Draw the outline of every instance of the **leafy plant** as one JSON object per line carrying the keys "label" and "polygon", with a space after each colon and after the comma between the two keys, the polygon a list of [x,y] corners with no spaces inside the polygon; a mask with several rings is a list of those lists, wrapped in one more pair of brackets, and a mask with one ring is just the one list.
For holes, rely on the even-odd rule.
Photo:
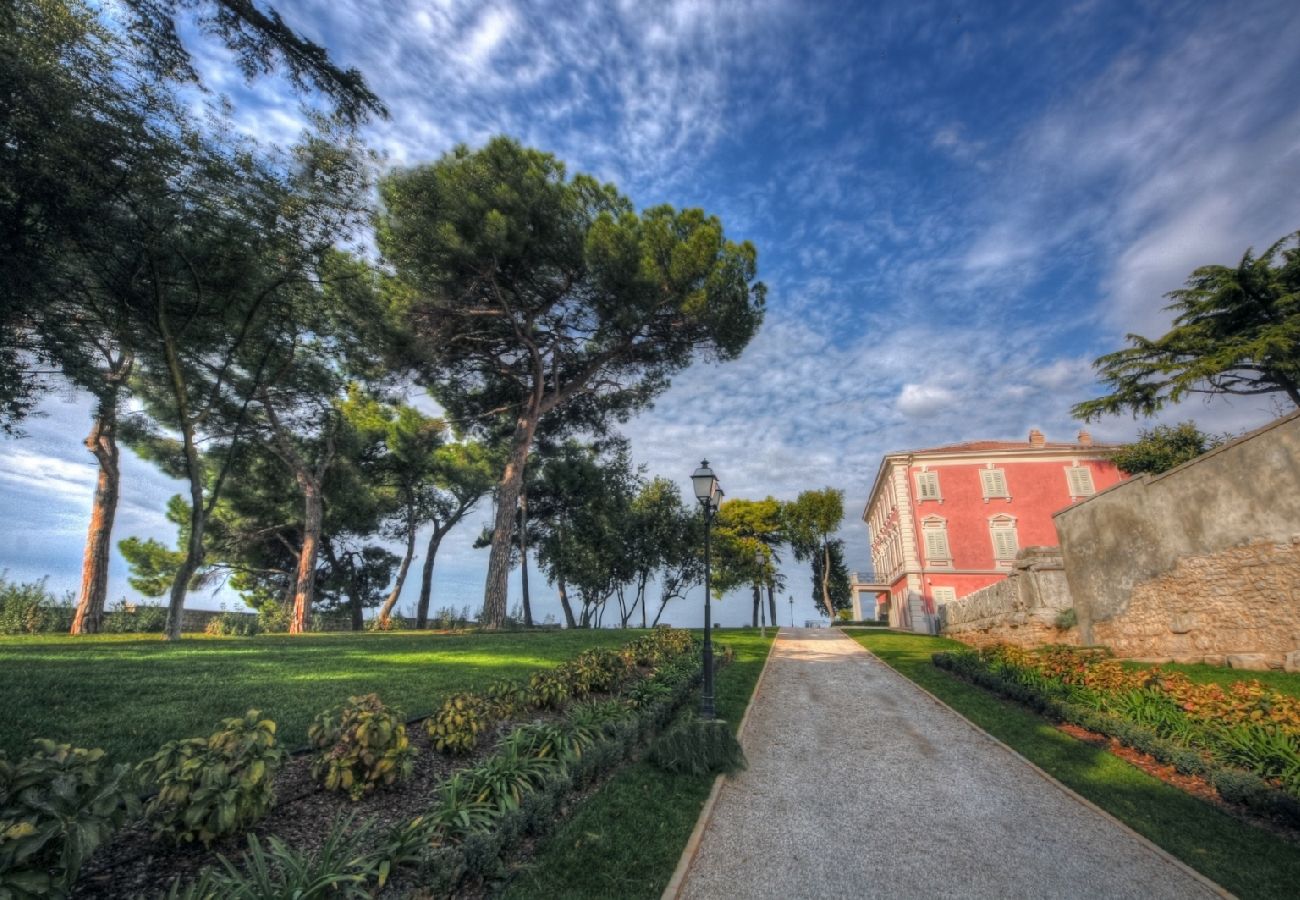
{"label": "leafy plant", "polygon": [[505,742],[500,750],[466,773],[476,800],[499,810],[517,809],[524,795],[538,787],[548,775],[563,767],[563,761],[553,756],[531,755],[525,746]]}
{"label": "leafy plant", "polygon": [[665,733],[652,744],[649,754],[649,761],[668,772],[702,775],[720,772],[733,773],[746,767],[746,763],[743,751],[728,723],[720,720],[701,720],[692,716]]}
{"label": "leafy plant", "polygon": [[29,634],[57,631],[66,631],[70,626],[74,610],[72,594],[60,598],[46,588],[46,579],[22,583],[9,580],[4,572],[0,572],[0,634]]}
{"label": "leafy plant", "polygon": [[589,726],[569,724],[565,727],[540,723],[518,727],[502,741],[501,746],[512,754],[554,759],[564,762],[581,757],[584,751],[600,738],[600,730]]}
{"label": "leafy plant", "polygon": [[485,693],[491,708],[492,715],[499,719],[506,719],[511,718],[527,705],[527,691],[524,686],[514,681],[502,679],[492,682],[488,687]]}
{"label": "leafy plant", "polygon": [[137,809],[138,803],[128,788],[128,766],[109,766],[101,749],[87,750],[38,739],[36,753],[12,763],[0,752],[0,896],[21,898],[30,896],[61,895],[69,891],[86,859]]}
{"label": "leafy plant", "polygon": [[204,629],[205,633],[210,636],[252,636],[258,633],[258,620],[252,616],[228,612],[224,613],[209,620]]}
{"label": "leafy plant", "polygon": [[276,743],[274,721],[260,718],[259,710],[250,710],[241,718],[224,719],[220,730],[207,737],[170,742],[138,767],[144,785],[158,790],[144,811],[153,824],[157,835],[166,834],[182,842],[197,840],[207,846],[216,837],[243,831],[266,814],[274,802],[273,778],[287,755]]}
{"label": "leafy plant", "polygon": [[469,753],[477,744],[480,736],[493,722],[491,705],[487,699],[473,693],[460,693],[447,699],[437,713],[426,720],[426,730],[433,740],[435,750],[451,755]]}
{"label": "leafy plant", "polygon": [[571,685],[565,673],[559,670],[547,670],[535,673],[530,677],[528,685],[528,702],[535,708],[558,709],[568,702],[572,692]]}
{"label": "leafy plant", "polygon": [[376,694],[350,697],[347,703],[318,715],[308,730],[308,737],[317,752],[312,769],[314,777],[324,776],[324,786],[330,790],[346,790],[355,801],[378,785],[388,785],[409,777],[413,768],[414,749],[410,746],[399,711],[385,706]]}

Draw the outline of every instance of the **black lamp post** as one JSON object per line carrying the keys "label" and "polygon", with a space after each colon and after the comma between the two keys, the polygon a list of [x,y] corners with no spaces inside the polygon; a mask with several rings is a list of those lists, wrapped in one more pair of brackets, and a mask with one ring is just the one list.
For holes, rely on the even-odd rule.
{"label": "black lamp post", "polygon": [[723,493],[707,460],[703,460],[700,466],[692,475],[693,490],[701,506],[705,527],[704,556],[704,577],[705,605],[703,659],[703,684],[700,715],[704,720],[716,719],[714,700],[714,680],[712,642],[710,567],[710,539],[711,521],[720,504]]}
{"label": "black lamp post", "polygon": [[791,627],[794,628],[794,616],[793,607],[794,601],[792,596],[789,600],[791,616]]}
{"label": "black lamp post", "polygon": [[[757,597],[760,616],[761,630],[762,637],[766,638],[766,631],[765,610],[761,594],[762,579],[766,574],[765,568],[767,563],[767,557],[762,547],[758,547],[755,551],[755,563],[760,575],[760,579],[759,592]],[[776,624],[774,621],[774,628]]]}

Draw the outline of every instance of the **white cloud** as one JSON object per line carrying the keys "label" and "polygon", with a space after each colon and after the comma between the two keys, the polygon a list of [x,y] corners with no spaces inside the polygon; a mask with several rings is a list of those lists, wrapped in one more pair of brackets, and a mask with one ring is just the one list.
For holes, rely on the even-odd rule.
{"label": "white cloud", "polygon": [[951,409],[957,399],[951,390],[937,385],[927,385],[908,383],[903,385],[896,404],[898,411],[909,418],[928,419]]}

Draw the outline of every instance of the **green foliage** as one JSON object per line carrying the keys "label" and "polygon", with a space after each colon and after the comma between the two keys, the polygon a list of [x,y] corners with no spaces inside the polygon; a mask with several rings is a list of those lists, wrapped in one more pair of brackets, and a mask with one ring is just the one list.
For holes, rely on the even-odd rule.
{"label": "green foliage", "polygon": [[278,633],[286,633],[289,629],[289,611],[278,601],[271,599],[266,599],[258,606],[257,611],[258,616],[257,625],[260,632],[269,634]]}
{"label": "green foliage", "polygon": [[205,634],[212,636],[255,636],[258,632],[258,619],[251,615],[226,612],[209,620],[204,629]]}
{"label": "green foliage", "polygon": [[488,699],[473,693],[461,693],[448,698],[436,714],[426,719],[426,728],[434,743],[434,750],[450,755],[470,753],[477,745],[482,733],[494,723],[493,705]]}
{"label": "green foliage", "polygon": [[145,604],[138,604],[128,607],[127,601],[119,601],[105,617],[101,630],[108,633],[162,633],[165,629],[167,614],[167,607]]}
{"label": "green foliage", "polygon": [[573,692],[573,687],[568,676],[563,671],[545,670],[530,675],[528,686],[528,702],[534,707],[540,709],[559,709],[568,702]]}
{"label": "green foliage", "polygon": [[125,765],[108,766],[103,750],[86,750],[39,739],[37,752],[12,763],[0,752],[0,896],[20,898],[66,894],[71,888],[85,860],[137,810],[137,800],[129,788],[128,769]]}
{"label": "green foliage", "polygon": [[1210,435],[1200,431],[1192,420],[1173,426],[1162,425],[1142,430],[1137,441],[1124,446],[1115,452],[1111,458],[1118,468],[1131,475],[1144,473],[1158,474],[1171,469],[1225,443],[1229,436]]}
{"label": "green foliage", "polygon": [[152,538],[142,539],[132,536],[119,542],[119,551],[130,567],[128,582],[131,587],[147,597],[160,597],[167,593],[177,572],[186,557],[183,551],[170,549],[160,541]]}
{"label": "green foliage", "polygon": [[60,598],[46,588],[47,579],[22,583],[8,579],[4,572],[0,572],[0,634],[30,634],[68,630],[74,613],[74,602],[71,593]]}
{"label": "green foliage", "polygon": [[1054,621],[1055,628],[1062,630],[1067,630],[1077,625],[1077,612],[1073,606],[1059,612]]}
{"label": "green foliage", "polygon": [[[844,541],[837,539],[827,541],[823,553],[814,553],[811,558],[812,568],[812,597],[814,605],[821,613],[825,614],[824,600],[828,593],[832,608],[844,618],[851,617],[852,603],[852,593],[847,566],[844,559]],[[823,580],[824,561],[828,557],[830,562],[829,577]]]}
{"label": "green foliage", "polygon": [[535,754],[533,744],[526,740],[502,742],[497,752],[466,772],[476,801],[498,810],[517,810],[525,794],[539,787],[545,779],[564,765],[564,760],[556,756]]}
{"label": "green foliage", "polygon": [[1236,267],[1212,265],[1196,269],[1183,287],[1166,295],[1173,301],[1165,308],[1174,313],[1173,328],[1157,339],[1130,334],[1126,337],[1131,346],[1096,359],[1094,365],[1110,394],[1075,405],[1073,415],[1084,420],[1095,420],[1106,414],[1125,412],[1148,416],[1192,393],[1254,395],[1281,392],[1300,407],[1300,235],[1300,231],[1278,240],[1258,258],[1248,249]]}
{"label": "green foliage", "polygon": [[308,730],[308,738],[317,751],[313,766],[313,776],[323,779],[326,790],[345,790],[355,801],[379,785],[390,785],[409,777],[413,769],[414,748],[410,747],[400,713],[384,705],[376,694],[348,698],[347,703],[318,715]]}
{"label": "green foliage", "polygon": [[218,837],[241,832],[266,815],[274,801],[274,777],[287,756],[277,744],[275,722],[262,718],[259,710],[249,710],[244,717],[223,720],[222,729],[207,737],[170,742],[138,767],[142,784],[158,792],[145,808],[146,817],[153,823],[156,835],[167,835],[180,842],[200,841],[206,846]]}
{"label": "green foliage", "polygon": [[723,772],[734,773],[745,768],[746,763],[743,751],[729,724],[721,720],[701,720],[692,716],[666,732],[651,745],[648,758],[654,765],[668,772],[701,775]]}

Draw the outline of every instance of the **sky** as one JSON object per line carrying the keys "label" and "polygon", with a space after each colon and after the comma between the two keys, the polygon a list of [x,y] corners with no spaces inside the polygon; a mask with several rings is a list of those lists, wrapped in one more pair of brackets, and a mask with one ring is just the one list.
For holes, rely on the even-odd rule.
{"label": "sky", "polygon": [[[1300,226],[1300,3],[1276,2],[879,3],[739,2],[518,2],[286,0],[278,7],[289,23],[323,45],[341,65],[359,68],[392,112],[365,136],[392,166],[430,162],[459,142],[478,146],[495,134],[509,134],[617,186],[638,205],[698,206],[723,219],[729,238],[753,241],[768,294],[767,321],[739,361],[692,367],[626,428],[635,461],[689,489],[689,472],[707,456],[729,497],[793,499],[801,490],[833,485],[846,493],[844,537],[849,568],[869,571],[868,537],[859,517],[883,453],[970,439],[1021,439],[1035,426],[1054,441],[1074,438],[1071,404],[1099,395],[1090,361],[1122,345],[1127,332],[1156,336],[1169,325],[1163,297],[1201,264],[1232,264]],[[76,588],[96,469],[81,443],[90,424],[88,399],[70,392],[49,398],[23,439],[0,439],[0,568],[19,579],[43,577],[58,591]],[[244,84],[216,48],[203,47],[199,58],[209,86],[232,97],[237,125],[262,139],[287,143],[302,129],[300,104],[277,78]],[[181,487],[127,453],[116,533],[175,541],[162,507]],[[480,606],[487,552],[470,548],[484,514],[450,536],[436,566],[434,606]],[[1207,431],[1244,431],[1288,410],[1267,397],[1186,401],[1155,421],[1195,420]],[[1128,440],[1153,423],[1116,416],[1088,426],[1098,440]],[[786,564],[797,619],[814,615],[808,572]],[[676,625],[700,623],[699,590],[664,616]],[[737,594],[716,607],[723,625],[746,621],[749,604]],[[553,590],[533,577],[536,616],[560,615]],[[109,597],[131,596],[122,559],[114,557]],[[197,607],[231,600],[220,594],[193,598]]]}

